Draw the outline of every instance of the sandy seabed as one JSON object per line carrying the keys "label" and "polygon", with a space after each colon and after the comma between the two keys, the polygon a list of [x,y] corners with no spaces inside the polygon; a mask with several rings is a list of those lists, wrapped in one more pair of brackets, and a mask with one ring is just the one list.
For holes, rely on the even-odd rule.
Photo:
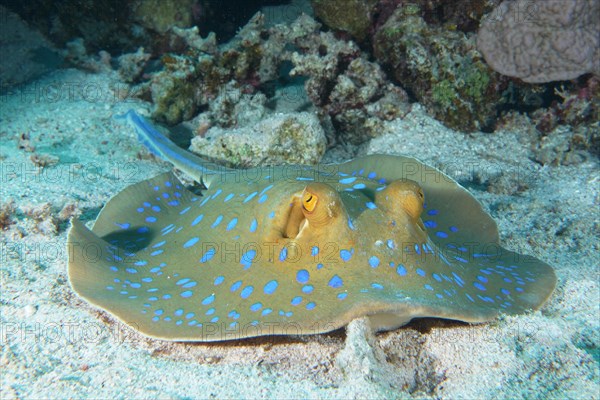
{"label": "sandy seabed", "polygon": [[410,155],[444,170],[470,190],[498,222],[502,244],[509,249],[536,256],[555,267],[559,286],[547,304],[539,311],[515,317],[502,317],[488,324],[475,325],[439,320],[418,320],[396,331],[372,335],[365,320],[354,321],[346,330],[321,335],[270,337],[215,344],[170,343],[145,338],[85,303],[72,292],[66,275],[66,237],[71,215],[91,222],[109,198],[131,184],[169,170],[169,166],[147,156],[131,128],[111,117],[132,108],[145,111],[150,106],[135,100],[123,100],[112,90],[120,85],[111,74],[91,75],[75,70],[63,70],[0,97],[0,169],[2,213],[7,219],[1,232],[0,351],[0,398],[387,398],[579,398],[600,398],[599,347],[600,340],[599,239],[600,173],[596,158],[576,166],[542,166],[531,160],[535,136],[525,120],[522,126],[491,134],[454,132],[426,115],[418,104],[405,119],[389,122],[383,135],[358,148],[335,148],[324,157],[326,162],[341,161],[350,154],[390,153]]}

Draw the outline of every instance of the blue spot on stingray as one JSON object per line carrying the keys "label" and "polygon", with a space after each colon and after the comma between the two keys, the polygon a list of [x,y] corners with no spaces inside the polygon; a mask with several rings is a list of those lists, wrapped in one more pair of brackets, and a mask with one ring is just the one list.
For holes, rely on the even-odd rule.
{"label": "blue spot on stingray", "polygon": [[300,304],[302,302],[303,298],[300,296],[295,296],[291,301],[291,305],[296,306]]}
{"label": "blue spot on stingray", "polygon": [[129,223],[120,223],[116,222],[118,223],[114,223],[118,226],[123,229],[127,229],[131,226],[130,225]]}
{"label": "blue spot on stingray", "polygon": [[157,316],[156,316],[152,318],[152,321],[155,322],[159,321],[161,319]]}
{"label": "blue spot on stingray", "polygon": [[356,230],[355,226],[353,224],[351,219],[349,217],[348,219],[348,227],[352,230]]}
{"label": "blue spot on stingray", "polygon": [[145,221],[149,223],[153,223],[157,221],[157,218],[153,216],[150,216],[146,217]]}
{"label": "blue spot on stingray", "polygon": [[365,204],[367,208],[372,209],[372,210],[377,208],[377,207],[374,203],[369,201],[370,202],[366,202]]}
{"label": "blue spot on stingray", "polygon": [[259,204],[261,204],[265,202],[268,198],[269,197],[265,194],[264,194],[262,195],[261,195],[258,201]]}
{"label": "blue spot on stingray", "polygon": [[339,293],[337,296],[338,299],[343,300],[347,297],[347,293],[343,292],[345,293]]}
{"label": "blue spot on stingray", "polygon": [[170,197],[169,193],[164,193],[163,192],[162,197],[166,199]]}
{"label": "blue spot on stingray", "polygon": [[137,207],[137,212],[140,213],[144,212],[144,208],[142,207],[138,208]]}
{"label": "blue spot on stingray", "polygon": [[131,274],[136,274],[139,272],[136,269],[132,268],[126,268],[126,272],[130,273]]}
{"label": "blue spot on stingray", "polygon": [[106,289],[109,290],[114,290],[114,287],[112,286],[106,286]]}
{"label": "blue spot on stingray", "polygon": [[216,308],[212,308],[208,309],[205,313],[205,315],[209,316],[214,314],[216,310],[214,309]]}
{"label": "blue spot on stingray", "polygon": [[161,249],[158,250],[156,250],[150,253],[150,256],[156,256],[161,254],[165,251]]}
{"label": "blue spot on stingray", "polygon": [[257,220],[255,219],[253,219],[250,225],[250,232],[255,232],[257,228]]}
{"label": "blue spot on stingray", "polygon": [[191,312],[185,315],[186,320],[187,319],[190,319],[194,317],[195,315],[195,313]]}
{"label": "blue spot on stingray", "polygon": [[228,317],[234,319],[239,319],[240,315],[237,311],[233,310],[228,313]]}
{"label": "blue spot on stingray", "polygon": [[153,301],[153,302],[158,300],[158,298],[154,296],[148,298],[149,301]]}
{"label": "blue spot on stingray", "polygon": [[425,284],[424,287],[427,290],[433,291],[434,290],[432,286],[428,284]]}
{"label": "blue spot on stingray", "polygon": [[268,315],[268,314],[272,313],[273,310],[270,308],[266,308],[262,311],[261,315],[264,316]]}
{"label": "blue spot on stingray", "polygon": [[369,265],[373,268],[379,267],[380,261],[377,256],[371,256],[369,259]]}
{"label": "blue spot on stingray", "polygon": [[518,292],[523,292],[524,290],[523,288],[519,287],[515,287],[515,290]]}
{"label": "blue spot on stingray", "polygon": [[250,194],[244,199],[243,203],[246,203],[253,199],[258,193],[256,190],[255,192],[254,192]]}
{"label": "blue spot on stingray", "polygon": [[149,232],[149,228],[145,226],[138,228],[137,232],[143,234],[143,233],[147,233]]}
{"label": "blue spot on stingray", "polygon": [[218,226],[221,222],[223,218],[223,215],[219,215],[215,220],[211,226],[211,228],[214,228]]}
{"label": "blue spot on stingray", "polygon": [[340,251],[340,256],[343,261],[346,262],[350,260],[352,256],[352,252],[348,250],[344,249]]}
{"label": "blue spot on stingray", "polygon": [[273,219],[275,216],[275,212],[273,211],[271,211],[268,216],[269,216],[269,218]]}
{"label": "blue spot on stingray", "polygon": [[437,298],[442,299],[443,297],[443,295],[438,293],[436,293],[436,297],[439,297]]}
{"label": "blue spot on stingray", "polygon": [[184,309],[179,309],[175,311],[174,314],[176,316],[182,316],[184,311],[182,310]]}
{"label": "blue spot on stingray", "polygon": [[262,307],[262,303],[259,302],[259,303],[252,304],[250,307],[250,310],[253,312],[255,312],[261,309]]}
{"label": "blue spot on stingray", "polygon": [[279,260],[282,262],[286,260],[287,258],[288,252],[287,247],[283,247],[280,252],[279,256]]}
{"label": "blue spot on stingray", "polygon": [[474,282],[473,285],[473,286],[482,291],[485,291],[486,290],[485,286],[478,282]]}
{"label": "blue spot on stingray", "polygon": [[249,297],[252,293],[254,288],[252,287],[254,286],[247,286],[241,291],[240,296],[245,299]]}
{"label": "blue spot on stingray", "polygon": [[392,239],[388,239],[386,242],[387,247],[391,249],[394,249],[395,248],[395,244],[393,240]]}
{"label": "blue spot on stingray", "polygon": [[358,183],[354,185],[353,188],[358,190],[361,189],[365,189],[366,187],[367,186],[363,183]]}
{"label": "blue spot on stingray", "polygon": [[450,226],[449,229],[452,232],[458,232],[458,228],[455,226]]}
{"label": "blue spot on stingray", "polygon": [[190,281],[192,279],[188,278],[183,278],[176,282],[176,285],[182,285]]}
{"label": "blue spot on stingray", "polygon": [[458,275],[454,272],[452,272],[452,274],[454,277],[457,284],[462,287],[464,284],[464,280]]}
{"label": "blue spot on stingray", "polygon": [[260,193],[261,195],[266,193],[268,191],[274,187],[274,186],[275,185],[271,184],[269,185],[263,189]]}
{"label": "blue spot on stingray", "polygon": [[200,222],[201,222],[204,216],[205,215],[201,214],[198,216],[192,221],[191,226],[195,226],[196,225]]}
{"label": "blue spot on stingray", "polygon": [[148,202],[144,202],[143,205],[146,207],[150,207],[151,205],[152,204]]}
{"label": "blue spot on stingray", "polygon": [[161,209],[158,205],[154,205],[153,207],[152,205],[152,210],[156,212],[160,212],[161,210]]}
{"label": "blue spot on stingray", "polygon": [[157,248],[162,246],[167,242],[163,240],[163,241],[157,243],[152,246],[152,248]]}
{"label": "blue spot on stingray", "polygon": [[308,302],[310,303],[307,303],[306,308],[307,310],[311,310],[315,308],[316,304],[317,303],[312,302]]}
{"label": "blue spot on stingray", "polygon": [[184,288],[191,288],[196,286],[197,284],[197,282],[193,281],[188,283],[187,283],[182,286]]}
{"label": "blue spot on stingray", "polygon": [[319,270],[319,269],[323,268],[323,264],[322,263],[318,263],[316,266],[317,270]]}
{"label": "blue spot on stingray", "polygon": [[357,178],[355,177],[347,177],[349,178],[344,178],[339,180],[339,183],[342,184],[350,184],[354,182]]}
{"label": "blue spot on stingray", "polygon": [[426,273],[423,269],[419,268],[417,268],[416,271],[417,274],[423,277],[425,277]]}
{"label": "blue spot on stingray", "polygon": [[314,288],[312,285],[306,285],[302,287],[302,292],[306,294],[309,294],[313,292]]}
{"label": "blue spot on stingray", "polygon": [[435,280],[439,282],[443,281],[442,280],[442,278],[437,274],[435,273],[432,275]]}
{"label": "blue spot on stingray", "polygon": [[156,315],[160,315],[159,316],[163,314],[164,312],[164,310],[160,309],[158,309],[154,311],[155,316]]}
{"label": "blue spot on stingray", "polygon": [[166,300],[167,300],[171,298],[172,296],[170,294],[166,294],[161,297]]}
{"label": "blue spot on stingray", "polygon": [[117,272],[118,270],[119,269],[115,266],[110,266],[110,270],[114,272]]}
{"label": "blue spot on stingray", "polygon": [[482,282],[485,283],[489,282],[488,281],[488,279],[486,277],[482,276],[477,276],[477,279]]}
{"label": "blue spot on stingray", "polygon": [[180,204],[178,200],[172,200],[168,202],[168,205],[172,206],[176,206]]}
{"label": "blue spot on stingray", "polygon": [[242,281],[238,281],[234,283],[233,283],[231,287],[230,286],[230,291],[233,292],[237,291],[242,284]]}
{"label": "blue spot on stingray", "polygon": [[139,283],[132,283],[129,285],[133,288],[141,288],[141,284]]}
{"label": "blue spot on stingray", "polygon": [[343,286],[343,281],[338,275],[334,275],[330,280],[328,283],[329,286],[333,288],[338,288]]}
{"label": "blue spot on stingray", "polygon": [[193,295],[193,291],[187,290],[189,291],[185,291],[180,294],[182,298],[188,298],[192,296]]}
{"label": "blue spot on stingray", "polygon": [[448,234],[442,231],[438,231],[434,234],[438,237],[443,238],[448,238]]}
{"label": "blue spot on stingray", "polygon": [[434,216],[434,215],[438,215],[439,211],[435,209],[432,209],[427,211],[427,215]]}
{"label": "blue spot on stingray", "polygon": [[202,300],[202,305],[208,305],[212,303],[213,303],[214,299],[215,299],[215,295],[214,294],[210,294],[212,295],[208,296]]}
{"label": "blue spot on stingray", "polygon": [[501,291],[502,293],[506,295],[510,295],[510,291],[506,289],[502,288]]}
{"label": "blue spot on stingray", "polygon": [[217,286],[223,283],[224,279],[224,276],[217,276],[219,277],[215,278],[214,282],[214,286]]}
{"label": "blue spot on stingray", "polygon": [[398,275],[403,276],[405,276],[407,272],[405,268],[402,264],[398,264],[396,271]]}
{"label": "blue spot on stingray", "polygon": [[319,254],[319,247],[317,246],[313,246],[311,249],[311,256],[315,257],[316,256]]}
{"label": "blue spot on stingray", "polygon": [[372,283],[371,286],[373,289],[381,290],[385,287],[384,286],[378,283]]}
{"label": "blue spot on stingray", "polygon": [[454,260],[455,259],[460,262],[463,263],[468,263],[468,261],[467,260],[463,258],[458,256],[454,256]]}
{"label": "blue spot on stingray", "polygon": [[421,250],[419,245],[417,244],[415,244],[414,247],[415,250],[418,255],[421,255]]}
{"label": "blue spot on stingray", "polygon": [[222,192],[222,191],[223,190],[219,189],[212,195],[211,199],[214,199],[219,196]]}
{"label": "blue spot on stingray", "polygon": [[204,254],[200,260],[201,263],[205,263],[211,260],[214,256],[216,252],[217,251],[213,248],[209,248]]}
{"label": "blue spot on stingray", "polygon": [[231,193],[229,194],[225,197],[224,202],[227,202],[231,200],[235,195],[234,193]]}
{"label": "blue spot on stingray", "polygon": [[264,287],[264,293],[270,295],[274,293],[278,286],[278,282],[275,280],[271,280],[273,281],[269,281]]}
{"label": "blue spot on stingray", "polygon": [[310,275],[308,271],[304,269],[297,271],[296,279],[299,283],[303,284],[309,281]]}
{"label": "blue spot on stingray", "polygon": [[256,256],[256,250],[252,249],[243,254],[240,263],[246,270],[252,266],[252,262]]}
{"label": "blue spot on stingray", "polygon": [[371,172],[366,176],[370,179],[374,179],[376,176],[376,172]]}
{"label": "blue spot on stingray", "polygon": [[237,224],[238,220],[237,218],[233,218],[229,223],[227,226],[226,230],[229,231],[233,229],[234,229]]}
{"label": "blue spot on stingray", "polygon": [[147,261],[143,260],[139,260],[134,263],[134,265],[139,266],[143,266],[147,264]]}
{"label": "blue spot on stingray", "polygon": [[198,237],[194,237],[190,239],[185,243],[184,242],[183,248],[187,248],[191,247],[196,244],[199,240],[199,238]]}

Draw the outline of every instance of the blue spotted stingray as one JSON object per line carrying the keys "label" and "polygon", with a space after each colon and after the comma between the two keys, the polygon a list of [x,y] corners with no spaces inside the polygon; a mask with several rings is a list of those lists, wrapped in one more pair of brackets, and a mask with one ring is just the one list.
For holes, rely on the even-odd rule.
{"label": "blue spotted stingray", "polygon": [[330,331],[348,324],[352,319],[368,316],[375,330],[395,329],[416,317],[438,317],[475,323],[491,320],[500,313],[515,314],[538,308],[549,298],[557,282],[552,268],[538,259],[500,247],[497,226],[474,197],[451,178],[436,169],[407,156],[373,155],[343,163],[322,166],[284,166],[234,170],[213,165],[177,147],[133,110],[123,116],[135,127],[141,142],[155,154],[167,160],[203,185],[199,195],[189,190],[170,172],[132,185],[110,199],[100,213],[91,230],[75,219],[68,236],[69,255],[68,276],[74,291],[90,303],[106,311],[150,337],[178,341],[215,341],[268,335],[311,334]]}

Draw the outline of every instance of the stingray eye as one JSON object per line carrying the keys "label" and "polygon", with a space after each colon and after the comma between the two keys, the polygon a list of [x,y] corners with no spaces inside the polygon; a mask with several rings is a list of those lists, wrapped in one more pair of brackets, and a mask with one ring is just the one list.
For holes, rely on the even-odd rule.
{"label": "stingray eye", "polygon": [[310,213],[314,211],[315,208],[318,201],[318,197],[312,193],[308,191],[305,191],[303,197],[302,203],[305,210]]}
{"label": "stingray eye", "polygon": [[418,221],[423,210],[424,198],[424,194],[423,190],[416,182],[406,179],[400,179],[389,184],[387,188],[377,194],[377,202],[382,208],[393,214],[399,213],[404,213],[410,217],[414,222]]}

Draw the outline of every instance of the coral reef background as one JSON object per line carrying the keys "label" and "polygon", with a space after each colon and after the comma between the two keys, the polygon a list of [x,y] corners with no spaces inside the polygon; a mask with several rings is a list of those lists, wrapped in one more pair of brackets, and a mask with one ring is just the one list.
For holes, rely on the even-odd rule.
{"label": "coral reef background", "polygon": [[[0,368],[0,397],[126,397],[449,398],[598,398],[600,371],[599,241],[600,86],[597,59],[598,1],[394,0],[336,0],[248,1],[184,0],[66,1],[31,0],[26,2],[0,1],[0,53],[7,56],[0,58]],[[148,340],[81,302],[68,287],[64,245],[70,217],[93,221],[106,200],[125,187],[170,168],[154,158],[138,143],[131,129],[111,117],[133,107],[161,124],[178,144],[212,160],[236,167],[290,163],[337,162],[368,153],[410,154],[447,172],[471,191],[498,222],[502,241],[512,248],[536,256],[555,266],[560,283],[550,302],[538,312],[475,326],[442,320],[418,320],[398,330],[373,336],[366,321],[355,321],[344,331],[314,336],[292,336],[208,345],[170,343]],[[538,47],[553,46],[535,36],[551,29],[558,2],[565,5],[555,43],[565,43],[563,35],[584,31],[576,58],[570,57],[568,47],[556,45],[541,67],[535,64]],[[494,40],[511,42],[510,30],[523,33],[521,46],[494,45]]]}

